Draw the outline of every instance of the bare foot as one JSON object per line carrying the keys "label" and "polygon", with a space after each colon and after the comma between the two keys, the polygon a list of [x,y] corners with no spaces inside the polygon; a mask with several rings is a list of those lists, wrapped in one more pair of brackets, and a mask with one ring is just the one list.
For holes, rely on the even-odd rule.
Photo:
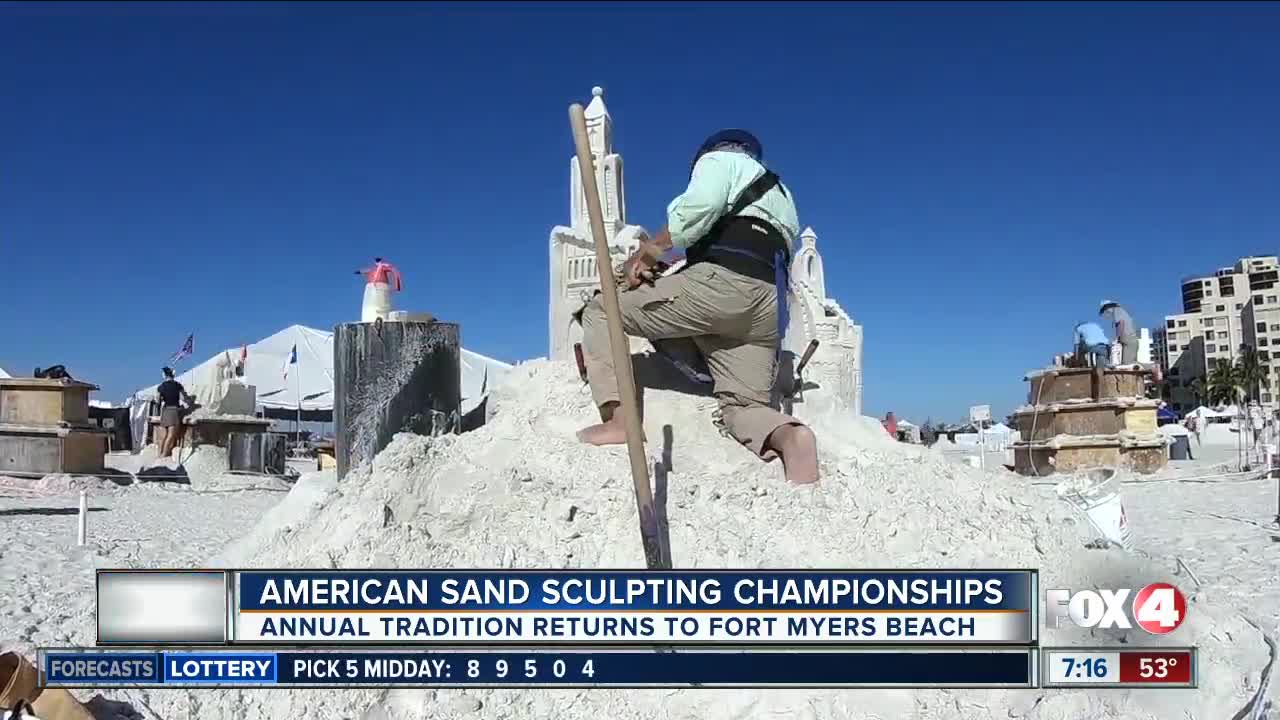
{"label": "bare foot", "polygon": [[819,476],[816,442],[816,437],[811,429],[803,425],[788,425],[776,429],[768,438],[768,445],[782,457],[787,482],[794,485],[805,485],[818,482]]}
{"label": "bare foot", "polygon": [[579,440],[584,443],[599,446],[625,444],[627,440],[625,428],[620,414],[616,414],[606,422],[587,427],[577,433]]}

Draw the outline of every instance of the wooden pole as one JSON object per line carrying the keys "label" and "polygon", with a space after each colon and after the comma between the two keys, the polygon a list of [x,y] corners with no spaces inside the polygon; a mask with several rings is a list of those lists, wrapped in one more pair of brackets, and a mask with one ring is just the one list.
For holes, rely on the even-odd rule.
{"label": "wooden pole", "polygon": [[649,479],[629,345],[622,326],[617,286],[612,270],[613,265],[608,246],[593,158],[590,147],[583,106],[575,103],[568,109],[596,253],[596,261],[608,326],[610,346],[618,387],[621,411],[624,423],[642,541],[647,568],[659,569],[668,564],[663,562],[658,520]]}

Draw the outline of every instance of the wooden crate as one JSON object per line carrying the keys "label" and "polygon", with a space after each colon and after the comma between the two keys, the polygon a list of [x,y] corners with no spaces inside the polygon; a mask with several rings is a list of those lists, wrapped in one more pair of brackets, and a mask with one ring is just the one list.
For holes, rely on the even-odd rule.
{"label": "wooden crate", "polygon": [[1136,446],[1124,444],[1118,439],[1091,445],[1053,448],[1035,444],[1019,443],[1014,446],[1014,471],[1023,475],[1047,476],[1059,472],[1069,473],[1101,467],[1116,467],[1142,474],[1155,473],[1167,464],[1167,448],[1147,445]]}
{"label": "wooden crate", "polygon": [[107,451],[107,432],[85,429],[47,428],[32,426],[0,425],[0,473],[43,474],[67,473],[84,474],[95,474],[104,472],[104,458]]}
{"label": "wooden crate", "polygon": [[1056,368],[1039,375],[1028,376],[1029,384],[1028,403],[1043,405],[1072,400],[1119,398],[1136,398],[1144,396],[1146,370],[1110,369],[1103,371],[1100,384],[1095,387],[1094,370],[1087,368]]}
{"label": "wooden crate", "polygon": [[1146,434],[1156,433],[1157,429],[1157,407],[1133,407],[1122,412],[1121,427],[1128,432]]}
{"label": "wooden crate", "polygon": [[1014,416],[1015,425],[1024,439],[1033,442],[1046,441],[1058,435],[1085,436],[1092,435],[1110,435],[1125,431],[1147,434],[1156,430],[1156,410],[1154,402],[1130,407],[1112,400],[1056,406],[1052,409],[1043,409],[1039,412],[1022,412]]}
{"label": "wooden crate", "polygon": [[1105,446],[1056,449],[1024,445],[1014,447],[1014,461],[1015,471],[1022,475],[1045,476],[1060,472],[1070,473],[1093,468],[1118,466],[1121,460],[1119,442]]}
{"label": "wooden crate", "polygon": [[2,378],[0,382],[0,423],[30,426],[89,425],[89,393],[98,387],[83,382],[26,378]]}

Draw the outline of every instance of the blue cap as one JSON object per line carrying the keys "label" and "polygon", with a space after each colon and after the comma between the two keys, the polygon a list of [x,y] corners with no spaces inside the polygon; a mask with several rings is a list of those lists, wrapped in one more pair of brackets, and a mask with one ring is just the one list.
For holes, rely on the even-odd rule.
{"label": "blue cap", "polygon": [[740,129],[724,129],[713,134],[702,143],[694,157],[691,167],[691,172],[693,167],[701,157],[717,146],[729,143],[740,145],[744,147],[749,155],[758,161],[763,161],[763,150],[762,145],[758,139],[748,131]]}

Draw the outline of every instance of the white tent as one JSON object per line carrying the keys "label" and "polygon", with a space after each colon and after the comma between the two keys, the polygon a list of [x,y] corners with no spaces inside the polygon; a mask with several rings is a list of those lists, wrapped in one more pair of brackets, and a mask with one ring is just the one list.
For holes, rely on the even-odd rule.
{"label": "white tent", "polygon": [[[256,388],[258,407],[281,410],[333,411],[333,333],[298,325],[293,325],[247,347],[243,382]],[[464,349],[460,349],[460,364],[462,403],[461,412],[465,413],[476,407],[493,388],[505,378],[513,366]],[[201,385],[208,382],[220,362],[225,362],[224,355],[229,355],[232,363],[238,362],[242,348],[237,347],[221,352],[180,374],[177,379],[191,395],[197,396]],[[128,403],[136,409],[141,406],[142,410],[135,414],[134,422],[145,432],[145,406],[154,396],[157,385],[153,385],[134,394]],[[296,346],[298,363],[289,365],[287,378],[285,374],[286,361]],[[140,440],[139,427],[134,427],[135,440]]]}
{"label": "white tent", "polygon": [[1003,423],[995,423],[997,424],[983,430],[984,440],[988,449],[993,450],[1004,450],[1019,437],[1019,433]]}
{"label": "white tent", "polygon": [[1210,418],[1234,417],[1235,412],[1222,412],[1214,410],[1206,406],[1201,406],[1190,412],[1185,417],[1190,417],[1194,416],[1202,420]]}
{"label": "white tent", "polygon": [[7,378],[12,377],[2,368],[0,368],[0,378]]}

